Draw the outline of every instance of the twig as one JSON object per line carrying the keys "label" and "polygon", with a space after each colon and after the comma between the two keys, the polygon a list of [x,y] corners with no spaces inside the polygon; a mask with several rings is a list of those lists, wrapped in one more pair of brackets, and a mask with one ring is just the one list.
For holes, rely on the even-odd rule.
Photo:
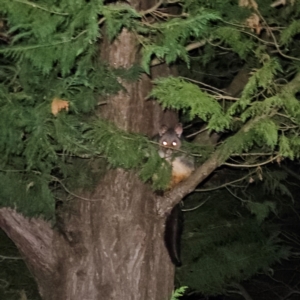
{"label": "twig", "polygon": [[0,259],[3,260],[21,260],[24,258],[20,257],[16,257],[6,256],[0,255]]}
{"label": "twig", "polygon": [[233,283],[230,285],[238,290],[232,290],[227,292],[234,293],[236,293],[244,297],[245,300],[253,300],[253,299],[248,293],[246,290],[241,284],[237,283]]}
{"label": "twig", "polygon": [[213,188],[203,189],[195,189],[196,192],[204,192],[211,191],[223,188],[227,188],[226,187],[238,182],[242,181],[246,179],[251,176],[253,176],[251,175],[257,172],[255,171],[251,171],[253,172],[249,172],[251,173],[244,176],[243,177],[232,181],[221,185]]}
{"label": "twig", "polygon": [[280,159],[280,155],[276,155],[275,157],[271,158],[268,160],[264,162],[251,165],[252,164],[240,164],[242,165],[237,164],[225,163],[223,165],[231,166],[231,167],[248,168],[256,167],[260,166],[265,165],[273,161],[278,159],[279,157]]}
{"label": "twig", "polygon": [[62,13],[55,11],[50,10],[44,7],[40,6],[35,3],[29,1],[19,0],[13,0],[13,1],[24,4],[43,10],[52,14],[63,15],[69,15],[69,13]]}
{"label": "twig", "polygon": [[143,16],[144,16],[151,13],[159,8],[159,7],[163,2],[163,0],[160,0],[159,2],[152,7],[144,11],[142,11],[139,13]]}
{"label": "twig", "polygon": [[211,196],[210,196],[205,200],[200,203],[200,204],[195,207],[187,209],[181,209],[182,211],[187,212],[193,211],[199,208],[205,204],[209,199]]}
{"label": "twig", "polygon": [[53,176],[51,176],[53,179],[55,181],[59,183],[60,183],[60,184],[67,193],[81,200],[93,202],[97,202],[101,200],[102,199],[91,199],[79,196],[79,195],[72,192],[63,184],[61,180]]}
{"label": "twig", "polygon": [[297,57],[292,57],[287,55],[282,52],[279,46],[275,36],[270,28],[270,27],[264,18],[261,14],[257,8],[255,11],[263,21],[265,24],[266,28],[268,32],[271,36],[274,42],[274,44],[276,48],[280,55],[286,58],[294,60],[300,61],[300,59],[296,58]]}
{"label": "twig", "polygon": [[[199,48],[205,45],[207,41],[205,40],[201,40],[203,41],[193,43],[188,45],[184,48],[188,51],[192,51],[191,50]],[[162,59],[154,58],[156,59],[153,59],[150,65],[152,67],[163,63],[166,62]]]}
{"label": "twig", "polygon": [[188,78],[186,77],[180,76],[178,77],[195,83],[205,86],[213,90],[215,90],[221,93],[225,93],[225,91],[219,89],[212,86],[208,84],[203,83],[203,82]]}
{"label": "twig", "polygon": [[235,198],[239,200],[244,203],[250,202],[247,200],[245,200],[240,197],[239,197],[235,194],[227,187],[225,187],[228,192]]}

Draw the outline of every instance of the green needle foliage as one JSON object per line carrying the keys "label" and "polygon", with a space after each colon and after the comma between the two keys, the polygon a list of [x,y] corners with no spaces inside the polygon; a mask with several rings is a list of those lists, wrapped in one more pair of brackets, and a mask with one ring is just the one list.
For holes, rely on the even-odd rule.
{"label": "green needle foliage", "polygon": [[153,27],[157,30],[158,34],[154,45],[153,40],[144,40],[143,61],[142,65],[148,73],[149,71],[149,65],[151,60],[154,56],[160,59],[165,59],[167,64],[174,62],[179,58],[186,62],[189,66],[189,58],[187,50],[184,46],[190,40],[208,37],[207,34],[210,22],[221,19],[216,13],[203,10],[204,9],[198,9],[197,14],[189,15],[184,19],[180,18],[175,18],[167,22],[161,23]]}
{"label": "green needle foliage", "polygon": [[208,122],[208,128],[218,131],[221,131],[229,127],[230,123],[230,118],[223,113],[222,108],[219,104],[213,97],[206,93],[201,91],[196,85],[187,82],[182,79],[173,77],[168,77],[166,78],[160,78],[155,81],[156,86],[155,87],[150,94],[150,96],[157,98],[158,102],[162,104],[163,107],[168,108],[174,108],[178,110],[182,110],[184,112],[188,112],[190,119],[194,119],[195,117],[199,117],[203,120]]}

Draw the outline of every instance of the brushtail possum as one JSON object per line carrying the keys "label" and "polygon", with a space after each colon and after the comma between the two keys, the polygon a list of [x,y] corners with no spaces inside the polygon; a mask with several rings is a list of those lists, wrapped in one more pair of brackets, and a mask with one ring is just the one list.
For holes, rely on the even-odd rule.
{"label": "brushtail possum", "polygon": [[[194,162],[193,158],[188,156],[184,153],[178,151],[182,144],[182,133],[183,131],[182,124],[178,123],[174,128],[169,128],[164,125],[160,128],[158,136],[156,138],[159,144],[159,155],[172,165],[172,176],[169,188],[173,187],[180,182],[189,177],[194,170]],[[172,262],[177,266],[181,266],[180,251],[180,245],[183,221],[183,216],[181,211],[180,204],[177,204],[168,215],[165,226],[165,234],[164,236],[165,244]]]}
{"label": "brushtail possum", "polygon": [[182,124],[178,123],[173,130],[173,128],[169,128],[164,125],[160,128],[158,136],[156,138],[159,144],[159,155],[167,161],[172,165],[172,178],[170,183],[169,188],[173,188],[177,184],[185,179],[189,177],[194,170],[194,161],[192,157],[188,156],[184,153],[177,151],[181,148],[182,142],[182,133],[183,131]]}

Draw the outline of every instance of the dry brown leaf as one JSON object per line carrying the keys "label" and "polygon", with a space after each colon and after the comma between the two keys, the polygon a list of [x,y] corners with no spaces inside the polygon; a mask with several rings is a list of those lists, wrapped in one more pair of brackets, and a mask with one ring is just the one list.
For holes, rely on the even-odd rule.
{"label": "dry brown leaf", "polygon": [[69,102],[65,100],[60,99],[55,97],[52,101],[51,106],[51,111],[54,116],[56,116],[58,113],[59,112],[64,109],[67,111],[69,110]]}
{"label": "dry brown leaf", "polygon": [[19,292],[20,296],[20,300],[27,300],[28,299],[26,294],[25,290],[22,290]]}
{"label": "dry brown leaf", "polygon": [[256,10],[258,9],[258,6],[255,0],[239,0],[239,6],[243,7],[252,8]]}
{"label": "dry brown leaf", "polygon": [[278,0],[274,2],[271,4],[271,7],[276,7],[282,5],[286,5],[286,0]]}
{"label": "dry brown leaf", "polygon": [[262,26],[260,24],[260,19],[258,15],[254,13],[246,20],[246,25],[250,28],[253,33],[253,31],[258,35],[259,35],[262,29]]}
{"label": "dry brown leaf", "polygon": [[239,0],[239,6],[243,7],[246,6],[247,6],[248,0]]}
{"label": "dry brown leaf", "polygon": [[256,172],[257,177],[258,175],[259,180],[263,181],[261,180],[263,180],[263,175],[261,167],[259,167],[261,166],[257,167]]}

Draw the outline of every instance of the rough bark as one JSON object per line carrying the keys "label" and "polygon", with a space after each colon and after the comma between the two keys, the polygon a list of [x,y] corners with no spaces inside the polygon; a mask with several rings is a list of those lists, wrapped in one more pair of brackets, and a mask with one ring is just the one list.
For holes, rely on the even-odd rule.
{"label": "rough bark", "polygon": [[71,250],[66,259],[61,265],[59,272],[63,275],[59,293],[48,299],[163,299],[168,299],[173,286],[174,267],[171,263],[163,242],[164,218],[158,216],[155,210],[155,196],[147,185],[141,183],[134,172],[126,172],[121,169],[108,171],[92,195],[83,195],[94,201],[88,201],[81,199],[75,199],[69,219],[64,228]]}
{"label": "rough bark", "polygon": [[[163,241],[165,217],[157,215],[156,206],[157,197],[149,187],[141,182],[133,172],[128,172],[119,169],[109,171],[104,177],[92,197],[102,200],[98,203],[91,203],[91,217],[93,228],[102,228],[96,232],[92,239],[98,242],[98,247],[95,255],[99,260],[101,267],[101,275],[99,276],[101,295],[109,299],[125,298],[130,299],[168,299],[173,287],[174,268],[169,258]],[[132,83],[120,81],[125,89],[110,98],[106,106],[101,108],[100,115],[124,130],[143,133],[150,136],[157,132],[160,125],[165,123],[171,126],[177,122],[177,118],[174,112],[167,111],[163,112],[157,103],[146,99],[151,87],[151,78],[144,74],[138,82]],[[134,35],[124,28],[118,38],[112,44],[105,40],[102,46],[101,58],[115,67],[130,68],[139,58],[138,49]],[[159,74],[168,72],[167,68],[160,67]],[[90,205],[80,201],[81,206]],[[95,213],[98,209],[99,213]]]}
{"label": "rough bark", "polygon": [[[172,74],[170,69],[165,66],[157,66],[152,68],[151,77],[145,74],[141,76],[140,80],[134,83],[125,81],[120,79],[120,82],[124,88],[116,95],[110,97],[106,105],[101,107],[100,115],[122,129],[127,131],[143,133],[151,137],[158,132],[159,127],[163,124],[170,126],[174,126],[178,121],[177,116],[174,112],[169,110],[163,111],[156,101],[146,99],[151,89],[152,85],[151,81],[156,75],[165,76]],[[129,68],[134,64],[139,62],[139,48],[134,34],[124,29],[115,41],[111,43],[106,38],[103,42],[101,54],[101,59],[116,68]]]}

